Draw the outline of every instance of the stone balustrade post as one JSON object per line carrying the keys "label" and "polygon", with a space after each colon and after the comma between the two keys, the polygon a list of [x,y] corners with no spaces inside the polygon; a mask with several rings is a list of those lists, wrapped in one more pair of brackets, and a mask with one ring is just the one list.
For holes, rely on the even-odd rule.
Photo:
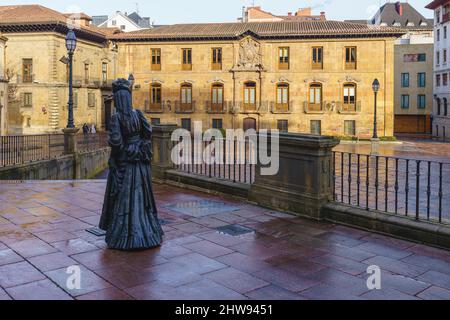
{"label": "stone balustrade post", "polygon": [[285,211],[319,220],[322,220],[321,211],[322,207],[333,199],[333,158],[332,149],[339,143],[337,139],[330,137],[300,134],[280,133],[279,144],[279,157],[280,164],[278,174],[271,176],[261,176],[260,164],[256,166],[255,181],[249,192],[249,200],[263,206],[281,211]]}
{"label": "stone balustrade post", "polygon": [[73,179],[80,179],[81,175],[80,162],[78,158],[77,151],[77,139],[76,137],[79,131],[79,128],[65,128],[62,130],[64,134],[64,154],[67,155],[72,155],[74,159],[73,164]]}
{"label": "stone balustrade post", "polygon": [[157,125],[153,126],[152,143],[153,156],[152,163],[152,174],[154,179],[156,180],[165,181],[166,171],[172,169],[173,169],[173,164],[171,159],[171,155],[173,143],[171,140],[172,133],[179,127],[176,125],[169,124],[165,125]]}

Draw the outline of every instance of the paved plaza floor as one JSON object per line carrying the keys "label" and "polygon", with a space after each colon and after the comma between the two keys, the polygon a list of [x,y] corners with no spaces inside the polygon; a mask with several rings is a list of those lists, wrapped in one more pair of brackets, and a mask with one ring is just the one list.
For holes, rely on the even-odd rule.
{"label": "paved plaza floor", "polygon": [[[103,239],[86,231],[98,223],[106,181],[96,181],[12,183],[0,184],[0,299],[239,299],[287,300],[318,299],[450,299],[450,252],[359,230],[327,223],[319,223],[264,209],[238,200],[162,185],[155,185],[155,195],[166,234],[163,246],[156,249],[131,253],[107,250]],[[367,268],[373,265],[381,267],[381,290],[369,290],[367,286]],[[79,266],[81,271],[81,288],[72,290],[67,284],[69,266]]]}

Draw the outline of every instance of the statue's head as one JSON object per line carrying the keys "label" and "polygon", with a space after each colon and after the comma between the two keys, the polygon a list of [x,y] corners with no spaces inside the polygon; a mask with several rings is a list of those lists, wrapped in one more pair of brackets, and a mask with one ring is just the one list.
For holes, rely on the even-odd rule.
{"label": "statue's head", "polygon": [[123,78],[116,79],[118,80],[113,81],[112,85],[113,93],[120,92],[118,91],[125,90],[131,93],[131,83],[127,80]]}
{"label": "statue's head", "polygon": [[130,114],[131,110],[133,109],[132,106],[131,84],[127,79],[120,78],[112,82],[112,86],[114,97],[114,101],[117,112],[124,114]]}

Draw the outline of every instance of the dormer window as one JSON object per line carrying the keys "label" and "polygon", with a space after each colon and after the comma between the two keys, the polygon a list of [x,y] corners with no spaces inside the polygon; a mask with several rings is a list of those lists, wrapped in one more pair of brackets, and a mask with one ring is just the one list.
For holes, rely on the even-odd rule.
{"label": "dormer window", "polygon": [[421,21],[420,24],[420,26],[425,27],[423,26],[428,26],[428,23],[424,21]]}
{"label": "dormer window", "polygon": [[409,27],[414,27],[415,26],[414,22],[408,22],[407,25]]}
{"label": "dormer window", "polygon": [[385,27],[389,25],[385,22],[383,22],[379,25]]}
{"label": "dormer window", "polygon": [[395,27],[401,27],[401,23],[399,22],[394,22],[393,25]]}

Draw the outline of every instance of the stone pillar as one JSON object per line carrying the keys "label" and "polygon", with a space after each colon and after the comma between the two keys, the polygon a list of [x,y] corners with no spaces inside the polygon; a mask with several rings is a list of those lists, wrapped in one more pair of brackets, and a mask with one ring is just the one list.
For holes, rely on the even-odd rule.
{"label": "stone pillar", "polygon": [[179,127],[176,125],[168,124],[166,125],[157,125],[153,126],[152,143],[153,156],[152,163],[152,174],[154,179],[157,180],[164,181],[165,177],[166,171],[173,168],[173,164],[171,158],[171,154],[173,143],[171,140],[172,133]]}
{"label": "stone pillar", "polygon": [[321,208],[332,199],[333,187],[333,165],[332,148],[339,144],[336,138],[301,134],[280,133],[280,165],[279,172],[273,176],[262,176],[259,164],[256,169],[255,183],[251,187],[249,194],[249,200],[263,206],[282,211],[286,211],[318,220],[321,220]]}
{"label": "stone pillar", "polygon": [[64,134],[64,153],[67,154],[75,154],[77,151],[77,145],[76,136],[79,130],[79,128],[66,128],[62,130]]}
{"label": "stone pillar", "polygon": [[79,128],[65,128],[62,130],[64,134],[64,154],[67,155],[72,155],[73,157],[73,180],[80,179],[81,175],[80,161],[79,161],[77,153],[77,141],[76,136],[79,130]]}

